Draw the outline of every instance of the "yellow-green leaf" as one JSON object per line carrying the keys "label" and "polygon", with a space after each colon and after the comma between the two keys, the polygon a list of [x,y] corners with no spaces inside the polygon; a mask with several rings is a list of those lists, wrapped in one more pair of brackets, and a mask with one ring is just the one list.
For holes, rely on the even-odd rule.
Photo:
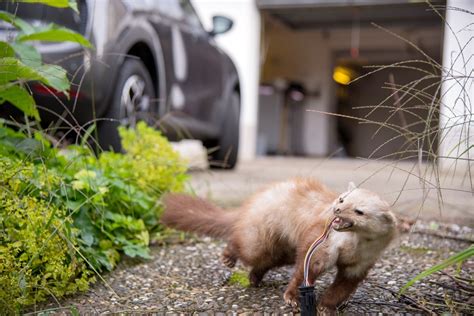
{"label": "yellow-green leaf", "polygon": [[40,75],[36,71],[36,70],[31,67],[24,64],[16,58],[12,57],[6,57],[0,59],[0,84],[5,84],[17,80],[41,80]]}
{"label": "yellow-green leaf", "polygon": [[23,42],[26,41],[33,41],[35,40],[39,41],[60,42],[74,42],[88,48],[92,48],[92,44],[84,37],[80,34],[76,32],[66,28],[58,26],[54,24],[49,24],[48,26],[36,29],[33,33],[22,34],[17,37],[17,41]]}
{"label": "yellow-green leaf", "polygon": [[70,85],[66,75],[66,71],[59,66],[53,65],[44,65],[37,67],[32,67],[23,63],[15,58],[7,57],[0,59],[0,85],[19,80],[26,81],[33,81],[37,80],[55,89],[64,93],[68,90]]}
{"label": "yellow-green leaf", "polygon": [[63,8],[71,8],[78,13],[78,9],[76,0],[15,0],[18,2],[29,3],[33,3],[42,4],[54,7]]}
{"label": "yellow-green leaf", "polygon": [[13,47],[15,53],[19,56],[22,62],[27,65],[37,67],[41,65],[41,56],[40,54],[35,47],[23,43],[19,43],[15,42],[11,44],[12,49]]}
{"label": "yellow-green leaf", "polygon": [[19,29],[26,34],[34,32],[35,28],[32,25],[25,21],[8,12],[4,11],[0,11],[0,20],[2,20],[14,26]]}
{"label": "yellow-green leaf", "polygon": [[66,93],[70,86],[65,69],[59,66],[46,64],[36,68],[38,72],[46,81],[43,81],[44,83],[61,92]]}
{"label": "yellow-green leaf", "polygon": [[0,41],[0,58],[7,57],[13,57],[15,56],[15,52],[12,46],[6,42]]}
{"label": "yellow-green leaf", "polygon": [[26,115],[31,116],[39,120],[40,120],[39,114],[35,104],[35,101],[25,88],[17,85],[13,85],[11,86],[0,89],[0,104],[3,104],[5,102],[9,102],[16,107],[25,113]]}

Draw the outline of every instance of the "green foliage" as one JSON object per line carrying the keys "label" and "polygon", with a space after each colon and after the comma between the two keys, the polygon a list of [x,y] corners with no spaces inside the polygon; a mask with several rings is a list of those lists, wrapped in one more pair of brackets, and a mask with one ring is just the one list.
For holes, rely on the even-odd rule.
{"label": "green foliage", "polygon": [[73,214],[75,224],[80,230],[81,249],[86,254],[94,268],[100,271],[104,269],[111,270],[119,260],[121,252],[130,257],[149,258],[149,247],[150,235],[161,230],[158,221],[161,209],[159,198],[165,191],[181,191],[186,177],[184,164],[180,162],[178,154],[174,152],[166,139],[157,131],[142,122],[137,124],[136,130],[119,128],[125,154],[109,152],[102,152],[97,159],[89,150],[73,146],[64,154],[67,162],[60,171],[67,176],[63,180],[68,183],[61,191],[61,199]]}
{"label": "green foliage", "polygon": [[[122,139],[122,144],[127,156],[132,164],[131,166],[135,173],[131,174],[130,171],[123,170],[122,176],[126,178],[133,178],[134,183],[141,189],[150,194],[160,193],[166,190],[176,191],[182,189],[182,180],[186,177],[184,174],[185,168],[183,164],[177,164],[176,161],[179,160],[179,155],[173,150],[168,141],[153,129],[149,127],[143,122],[138,122],[136,130],[130,129],[120,128],[119,132]],[[107,157],[108,153],[104,153],[101,158]]]}
{"label": "green foliage", "polygon": [[236,285],[247,288],[250,287],[250,281],[248,277],[248,273],[243,271],[234,271],[230,277],[228,282],[229,282],[230,285]]}
{"label": "green foliage", "polygon": [[[59,297],[87,289],[89,284],[100,271],[113,269],[123,255],[130,257],[150,258],[149,245],[152,236],[163,236],[164,232],[159,223],[161,208],[160,197],[164,192],[183,190],[186,168],[164,137],[158,132],[142,123],[138,124],[136,130],[121,128],[120,133],[126,153],[103,152],[97,155],[87,147],[71,146],[59,151],[39,132],[35,132],[27,125],[24,130],[15,131],[5,126],[0,118],[0,310],[9,314],[21,312],[22,306],[39,302],[50,296]],[[27,115],[39,120],[39,115],[35,104],[25,85],[28,81],[36,81],[67,95],[70,85],[64,69],[58,66],[42,64],[40,53],[27,41],[71,41],[90,48],[90,43],[79,34],[55,25],[35,26],[6,12],[0,11],[0,19],[19,29],[13,42],[0,41],[0,103],[9,102],[21,110]],[[72,6],[77,12],[77,3],[72,0],[24,0],[20,2],[40,3],[63,8]]]}
{"label": "green foliage", "polygon": [[[35,47],[24,42],[35,41],[74,42],[88,48],[92,47],[91,43],[81,35],[71,30],[54,24],[50,24],[46,26],[35,26],[5,11],[0,11],[0,19],[10,24],[19,31],[13,41],[9,43],[0,40],[0,105],[6,102],[10,103],[25,113],[25,115],[32,117],[39,121],[40,117],[34,101],[24,84],[30,81],[37,81],[67,95],[70,85],[65,69],[59,66],[43,64],[39,53]],[[77,2],[68,0],[29,0],[21,2],[41,3],[58,7],[66,8],[72,6],[77,12]]]}
{"label": "green foliage", "polygon": [[402,294],[411,286],[416,282],[426,277],[453,265],[464,262],[466,260],[474,256],[474,245],[471,246],[459,252],[438,264],[422,272],[416,276],[404,285],[400,290],[400,294]]}
{"label": "green foliage", "polygon": [[[50,143],[38,133],[29,138],[22,133],[0,125],[0,219],[3,224],[0,235],[0,281],[10,289],[0,299],[0,304],[14,300],[18,306],[39,301],[50,295],[59,296],[86,289],[93,273],[113,269],[123,255],[145,259],[150,258],[149,247],[151,236],[164,232],[158,221],[161,210],[160,196],[165,192],[183,190],[186,168],[165,138],[159,132],[142,123],[137,124],[137,130],[121,128],[120,132],[126,153],[103,152],[97,156],[87,147],[71,146],[61,151],[51,147]],[[28,245],[29,249],[13,248]],[[11,254],[3,257],[3,253]]]}
{"label": "green foliage", "polygon": [[52,295],[58,297],[87,289],[89,284],[94,278],[84,262],[77,254],[75,250],[78,246],[76,238],[77,231],[72,228],[72,220],[66,216],[65,210],[58,207],[41,198],[49,195],[48,190],[59,183],[58,176],[45,172],[40,172],[35,165],[0,157],[0,221],[2,225],[0,232],[0,283],[2,287],[0,294],[0,306],[4,307],[3,312],[10,314],[15,312],[23,305],[32,304]]}
{"label": "green foliage", "polygon": [[7,157],[11,159],[26,160],[31,162],[40,164],[46,161],[50,167],[65,163],[64,157],[58,154],[57,150],[51,148],[51,144],[38,132],[34,133],[31,138],[27,137],[23,132],[15,131],[2,125],[2,121],[0,118],[0,157]]}
{"label": "green foliage", "polygon": [[52,24],[50,24],[45,27],[39,28],[32,33],[28,34],[23,34],[18,36],[16,40],[20,42],[37,40],[41,41],[60,42],[64,41],[75,42],[80,44],[85,47],[91,48],[92,46],[90,42],[81,35],[69,29]]}
{"label": "green foliage", "polygon": [[66,8],[70,7],[76,11],[78,11],[77,7],[77,3],[76,0],[14,0],[18,2],[31,3],[37,3],[60,8]]}
{"label": "green foliage", "polygon": [[24,113],[29,116],[33,117],[38,120],[40,119],[38,111],[37,111],[33,97],[22,87],[15,85],[9,86],[5,85],[0,88],[0,103],[9,102],[14,105]]}

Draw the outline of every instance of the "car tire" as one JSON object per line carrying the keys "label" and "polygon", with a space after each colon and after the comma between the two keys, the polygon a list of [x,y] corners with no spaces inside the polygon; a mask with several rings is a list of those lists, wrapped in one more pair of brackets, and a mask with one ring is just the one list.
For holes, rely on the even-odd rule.
{"label": "car tire", "polygon": [[237,162],[239,146],[239,135],[240,113],[240,94],[235,90],[231,95],[229,99],[227,110],[224,114],[222,119],[222,123],[220,131],[220,137],[218,140],[217,150],[210,153],[209,162],[210,168],[221,169],[232,169],[236,166]]}
{"label": "car tire", "polygon": [[122,151],[121,141],[118,131],[119,125],[134,126],[138,120],[150,121],[156,111],[155,106],[156,95],[152,80],[148,70],[140,60],[136,59],[126,59],[120,69],[115,87],[108,110],[98,124],[98,142],[102,150],[112,150],[118,152]]}

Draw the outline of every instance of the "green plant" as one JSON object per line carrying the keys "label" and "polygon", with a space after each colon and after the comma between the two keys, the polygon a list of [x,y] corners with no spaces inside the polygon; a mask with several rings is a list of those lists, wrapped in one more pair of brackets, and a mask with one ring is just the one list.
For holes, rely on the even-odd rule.
{"label": "green plant", "polygon": [[432,267],[425,270],[417,275],[405,284],[400,290],[400,294],[402,294],[410,287],[416,282],[426,277],[442,270],[450,266],[457,264],[462,264],[466,260],[474,256],[474,245],[471,246],[455,254],[447,259],[436,265]]}
{"label": "green plant", "polygon": [[78,246],[76,229],[72,228],[72,220],[66,216],[65,210],[60,208],[43,198],[50,194],[47,190],[59,183],[59,178],[52,174],[39,171],[37,166],[19,161],[4,158],[0,158],[0,220],[1,224],[0,237],[0,283],[2,287],[0,294],[0,306],[7,308],[6,313],[13,313],[19,310],[21,306],[35,303],[51,296],[58,297],[87,289],[89,283],[94,280],[92,273],[82,259],[77,254],[76,250]]}
{"label": "green plant", "polygon": [[[445,30],[445,38],[450,35],[455,43],[449,50],[449,58],[444,57],[443,64],[430,56],[414,42],[380,26],[374,25],[416,52],[418,56],[411,60],[401,60],[390,64],[369,66],[365,74],[353,80],[351,84],[380,72],[390,72],[388,77],[382,88],[388,91],[387,96],[375,105],[369,104],[353,108],[359,111],[359,115],[346,115],[339,113],[317,112],[354,120],[361,124],[373,126],[373,139],[382,131],[390,135],[373,150],[368,158],[377,160],[390,159],[385,166],[406,173],[395,203],[404,192],[411,177],[415,178],[420,184],[422,193],[419,200],[422,209],[430,193],[435,191],[440,215],[444,206],[443,197],[447,191],[456,191],[470,197],[474,192],[474,179],[472,170],[473,162],[473,116],[472,87],[474,70],[472,60],[472,24],[451,26],[445,18],[445,11],[455,11],[472,18],[474,13],[463,8],[436,6],[427,0],[427,9],[439,16]],[[422,272],[406,283],[399,292],[403,293],[416,282],[451,265],[460,264],[474,256],[474,248],[470,246],[447,259]],[[396,82],[392,70],[416,73],[416,78],[401,84]],[[409,168],[399,167],[399,161],[411,161],[413,165]],[[397,150],[384,153],[385,146],[394,145]],[[423,254],[422,248],[401,250]],[[378,172],[386,168],[381,168],[363,181],[367,181]],[[460,184],[452,186],[456,177]]]}
{"label": "green plant", "polygon": [[186,180],[185,167],[177,153],[173,151],[167,140],[157,131],[142,122],[134,129],[119,128],[125,153],[102,152],[97,158],[89,149],[71,146],[64,154],[66,163],[56,170],[63,175],[65,185],[61,191],[60,199],[70,211],[74,220],[74,224],[80,231],[81,250],[89,259],[93,267],[98,270],[106,269],[111,270],[118,261],[122,252],[129,257],[149,258],[149,244],[151,236],[162,229],[158,222],[161,210],[160,197],[166,191],[181,191]]}
{"label": "green plant", "polygon": [[[186,168],[168,142],[160,133],[142,122],[138,124],[136,130],[120,128],[126,153],[103,152],[97,157],[88,147],[72,146],[60,151],[52,147],[47,140],[36,134],[32,138],[0,125],[0,198],[1,202],[0,215],[2,226],[0,232],[0,253],[11,253],[0,260],[0,280],[5,280],[9,290],[0,296],[3,303],[14,300],[18,306],[40,301],[50,295],[59,296],[85,289],[92,279],[92,271],[112,270],[123,255],[130,257],[149,258],[149,244],[154,235],[163,238],[163,230],[159,223],[161,208],[160,197],[165,191],[182,191],[186,177]],[[30,272],[25,279],[14,272],[23,269]],[[14,252],[15,247],[35,245],[36,246]],[[52,268],[65,272],[59,275]],[[26,263],[18,258],[28,258]]]}
{"label": "green plant", "polygon": [[[35,47],[27,43],[33,41],[74,42],[88,48],[92,47],[91,43],[81,35],[69,29],[56,25],[52,23],[45,26],[35,26],[5,11],[0,11],[0,19],[12,25],[18,32],[11,42],[0,41],[0,105],[6,102],[10,103],[19,109],[26,115],[34,118],[39,121],[40,117],[34,100],[27,89],[27,83],[31,81],[36,81],[41,83],[67,95],[70,87],[70,83],[67,77],[66,70],[59,66],[55,65],[43,64],[41,56]],[[77,12],[77,5],[75,1],[69,0],[24,0],[20,2],[40,3],[60,7],[73,7]]]}
{"label": "green plant", "polygon": [[[444,7],[436,7],[427,1],[428,7],[436,13],[443,22],[447,32],[457,44],[452,49],[448,65],[442,65],[412,42],[379,26],[376,26],[404,42],[420,53],[421,60],[410,60],[377,67],[366,75],[389,69],[405,69],[418,72],[419,77],[405,84],[394,84],[393,75],[384,87],[392,93],[377,105],[365,107],[369,110],[365,118],[356,118],[366,123],[378,125],[376,134],[383,128],[388,128],[395,132],[395,136],[387,140],[372,153],[374,154],[384,146],[397,139],[405,139],[400,151],[384,157],[395,158],[405,155],[402,159],[416,158],[411,169],[407,172],[406,179],[399,193],[402,194],[409,177],[415,176],[421,184],[423,192],[421,203],[422,207],[431,189],[437,193],[439,212],[443,209],[443,195],[448,190],[456,190],[472,196],[474,192],[474,177],[471,169],[474,161],[472,157],[472,146],[473,103],[469,95],[473,79],[473,65],[465,54],[470,51],[471,34],[463,39],[457,37],[468,30],[469,24],[456,31],[447,21],[439,9],[444,10]],[[474,256],[474,247],[470,246],[428,269],[423,271],[410,280],[401,288],[400,293],[404,292],[417,281],[455,264],[460,264]],[[452,189],[445,185],[445,180],[451,175],[453,180],[457,172],[462,174],[462,189]],[[390,116],[381,121],[370,120],[371,114],[382,108],[390,108]],[[389,119],[398,114],[401,118],[401,124],[391,124]],[[470,16],[474,13],[450,6],[449,10],[459,11]],[[407,125],[405,118],[409,116],[418,118],[412,123]],[[424,116],[415,111],[422,109]],[[393,105],[388,101],[393,98]]]}
{"label": "green plant", "polygon": [[[19,312],[22,306],[39,302],[50,296],[58,297],[87,289],[89,283],[104,270],[112,270],[123,255],[131,257],[150,258],[149,249],[150,239],[163,237],[164,232],[159,223],[161,208],[160,197],[165,191],[182,191],[186,178],[186,168],[165,138],[157,131],[140,122],[135,130],[120,128],[125,153],[104,152],[97,154],[85,146],[70,146],[60,150],[51,145],[51,137],[32,129],[27,118],[25,125],[17,125],[17,131],[7,127],[8,122],[0,119],[0,305],[6,312]],[[34,26],[6,12],[0,12],[0,19],[12,25],[19,31],[12,42],[0,42],[0,104],[9,102],[24,112],[25,118],[29,116],[39,120],[38,111],[27,89],[28,82],[37,81],[67,95],[70,84],[63,68],[52,65],[44,65],[37,50],[26,42],[35,40],[48,41],[72,41],[90,48],[90,43],[79,34],[52,24],[40,27]],[[25,0],[21,2],[39,3],[63,7],[78,8],[74,0]]]}
{"label": "green plant", "polygon": [[248,277],[248,273],[243,271],[234,271],[230,277],[228,282],[229,282],[230,285],[237,285],[246,288],[250,287],[250,281]]}

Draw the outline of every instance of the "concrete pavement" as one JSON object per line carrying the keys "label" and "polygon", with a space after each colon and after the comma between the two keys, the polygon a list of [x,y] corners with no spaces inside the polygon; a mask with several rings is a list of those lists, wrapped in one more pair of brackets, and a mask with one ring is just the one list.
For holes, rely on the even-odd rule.
{"label": "concrete pavement", "polygon": [[366,161],[355,159],[325,159],[282,157],[266,157],[251,161],[241,162],[234,171],[220,171],[203,169],[191,171],[191,188],[200,196],[210,199],[223,206],[228,207],[239,205],[243,200],[262,187],[276,181],[280,181],[298,176],[309,177],[315,177],[331,188],[339,192],[344,191],[351,180],[362,187],[375,191],[392,204],[396,212],[410,218],[439,221],[474,227],[474,196],[470,187],[469,177],[463,172],[451,173],[442,173],[438,176],[434,175],[433,168],[426,164],[422,164],[420,169],[416,162]]}

